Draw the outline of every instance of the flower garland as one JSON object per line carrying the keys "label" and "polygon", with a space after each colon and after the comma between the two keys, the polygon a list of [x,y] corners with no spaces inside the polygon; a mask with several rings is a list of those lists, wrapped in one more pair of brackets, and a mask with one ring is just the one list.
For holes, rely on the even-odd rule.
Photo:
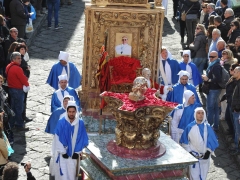
{"label": "flower garland", "polygon": [[151,89],[149,88],[144,95],[145,97],[145,99],[141,101],[136,102],[129,99],[129,93],[118,93],[108,92],[106,91],[101,94],[101,96],[107,96],[121,100],[123,103],[123,105],[119,108],[120,110],[129,111],[134,111],[139,108],[145,106],[161,106],[166,107],[173,108],[177,106],[177,103],[170,102],[159,99],[156,96],[155,98],[156,89]]}

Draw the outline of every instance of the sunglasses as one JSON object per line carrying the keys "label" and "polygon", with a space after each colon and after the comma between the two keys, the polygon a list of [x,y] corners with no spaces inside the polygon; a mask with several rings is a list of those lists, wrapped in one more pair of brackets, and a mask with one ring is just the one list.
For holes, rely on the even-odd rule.
{"label": "sunglasses", "polygon": [[232,71],[234,70],[230,68],[229,70]]}
{"label": "sunglasses", "polygon": [[207,7],[202,7],[202,9],[203,9]]}
{"label": "sunglasses", "polygon": [[217,56],[209,56],[209,58],[215,58]]}
{"label": "sunglasses", "polygon": [[127,39],[122,39],[122,41],[127,41]]}

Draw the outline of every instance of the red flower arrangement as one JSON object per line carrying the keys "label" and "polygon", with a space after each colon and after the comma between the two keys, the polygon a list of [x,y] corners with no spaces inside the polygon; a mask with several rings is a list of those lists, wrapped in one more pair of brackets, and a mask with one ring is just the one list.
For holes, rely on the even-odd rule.
{"label": "red flower arrangement", "polygon": [[109,66],[113,66],[112,76],[111,83],[112,84],[130,83],[132,83],[136,77],[136,70],[137,68],[141,68],[140,61],[136,59],[129,57],[125,56],[122,56],[111,59],[108,63],[109,63]]}
{"label": "red flower arrangement", "polygon": [[167,102],[169,101],[164,101],[155,97],[155,94],[157,90],[153,89],[147,89],[146,93],[144,94],[145,98],[144,100],[136,102],[129,99],[129,93],[118,93],[108,92],[106,91],[101,94],[102,97],[107,96],[115,98],[120,100],[124,103],[123,104],[119,109],[121,110],[128,111],[134,111],[139,108],[145,106],[162,106],[166,107],[173,108],[177,106],[177,103]]}

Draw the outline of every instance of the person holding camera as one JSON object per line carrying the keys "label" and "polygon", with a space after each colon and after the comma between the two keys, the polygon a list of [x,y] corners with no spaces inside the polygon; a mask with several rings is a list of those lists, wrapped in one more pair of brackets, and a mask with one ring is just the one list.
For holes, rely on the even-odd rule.
{"label": "person holding camera", "polygon": [[[13,162],[10,162],[6,164],[3,170],[2,179],[3,180],[17,180],[18,178],[19,172],[19,168],[17,163]],[[27,180],[36,180],[35,178],[30,171],[31,169],[31,163],[29,162],[25,163],[21,163],[22,166],[24,166],[25,171],[27,175]]]}
{"label": "person holding camera", "polygon": [[27,175],[27,180],[37,180],[35,178],[30,171],[31,169],[31,163],[29,162],[25,163],[24,164],[24,168]]}

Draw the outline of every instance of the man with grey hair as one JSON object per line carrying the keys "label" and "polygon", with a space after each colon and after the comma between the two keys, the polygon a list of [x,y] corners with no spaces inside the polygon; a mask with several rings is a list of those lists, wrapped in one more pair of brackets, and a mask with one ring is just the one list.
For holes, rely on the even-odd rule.
{"label": "man with grey hair", "polygon": [[221,58],[222,56],[222,51],[225,50],[226,46],[226,42],[223,40],[219,40],[217,43],[217,47],[218,57]]}
{"label": "man with grey hair", "polygon": [[221,37],[221,31],[219,29],[215,28],[214,29],[212,32],[212,40],[211,44],[209,48],[209,51],[208,56],[210,52],[214,51],[218,51],[217,48],[217,43],[219,40],[223,40]]}
{"label": "man with grey hair", "polygon": [[25,93],[23,92],[28,92],[30,88],[29,85],[27,77],[25,76],[21,67],[20,68],[21,60],[21,54],[18,52],[13,52],[10,59],[11,59],[11,63],[6,67],[6,74],[9,90],[9,94],[11,98],[11,107],[15,114],[15,116],[10,118],[9,121],[11,128],[16,127],[16,129],[20,131],[25,131],[29,129],[24,126],[24,121],[22,117],[22,115],[24,104],[24,99]]}
{"label": "man with grey hair", "polygon": [[208,28],[209,22],[209,18],[212,14],[213,15],[217,16],[217,13],[215,11],[215,4],[211,3],[210,2],[207,6],[207,9],[208,15],[205,16],[203,24],[204,24],[206,29]]}
{"label": "man with grey hair", "polygon": [[233,9],[229,8],[227,8],[224,14],[225,19],[224,19],[223,23],[226,24],[228,31],[229,31],[231,27],[230,26],[231,23],[234,19],[235,18]]}

